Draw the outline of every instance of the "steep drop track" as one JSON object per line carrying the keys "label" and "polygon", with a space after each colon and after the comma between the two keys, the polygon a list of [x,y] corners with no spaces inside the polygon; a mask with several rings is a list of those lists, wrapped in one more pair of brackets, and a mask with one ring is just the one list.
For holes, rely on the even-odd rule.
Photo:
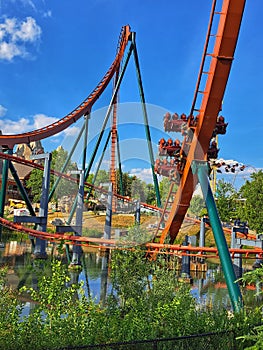
{"label": "steep drop track", "polygon": [[[190,115],[196,112],[198,113],[198,121],[196,126],[192,130],[191,141],[185,139],[190,137],[186,136],[183,144],[187,149],[185,159],[185,164],[181,177],[178,190],[173,191],[174,184],[171,184],[170,194],[164,206],[165,211],[157,229],[155,237],[155,242],[164,243],[167,237],[170,243],[174,242],[178,233],[190,204],[191,199],[197,182],[197,176],[192,173],[191,165],[194,160],[206,160],[210,141],[211,140],[221,106],[233,59],[245,4],[245,0],[223,0],[222,4],[222,8],[220,12],[215,12],[216,1],[214,0],[212,7],[208,32],[195,93]],[[211,34],[212,24],[215,16],[220,16],[216,35]],[[215,40],[214,44],[214,48],[212,53],[207,52],[209,40]],[[204,91],[200,90],[200,81],[205,77],[206,81]],[[210,61],[209,71],[204,71],[205,63],[209,59]],[[201,107],[196,106],[199,95],[201,98]],[[162,227],[163,222],[166,225]]]}

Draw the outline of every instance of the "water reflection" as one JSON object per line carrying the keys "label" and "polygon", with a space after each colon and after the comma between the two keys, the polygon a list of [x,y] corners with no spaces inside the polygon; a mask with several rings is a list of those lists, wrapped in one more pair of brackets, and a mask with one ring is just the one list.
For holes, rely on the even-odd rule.
{"label": "water reflection", "polygon": [[[1,265],[8,266],[8,283],[14,288],[20,289],[23,286],[35,288],[37,287],[39,276],[44,273],[48,273],[48,264],[33,260],[31,254],[31,244],[30,240],[24,240],[13,240],[5,243],[4,247],[0,249],[0,261]],[[109,253],[106,249],[104,252],[94,251],[88,251],[85,247],[82,258],[82,271],[70,271],[71,280],[70,283],[82,282],[84,290],[86,296],[94,298],[104,306],[106,298],[110,291],[111,286],[109,276]],[[224,278],[219,265],[214,264],[210,266],[206,272],[190,272],[193,282],[191,286],[191,293],[196,299],[199,305],[207,307],[214,305],[223,304],[227,308],[231,309],[231,304]],[[256,290],[250,289],[244,289],[242,292],[246,306],[247,305],[255,306],[261,300],[255,297]],[[26,297],[23,301],[26,304],[22,314],[25,315],[35,306]],[[48,248],[49,259],[51,259],[52,254],[56,254],[56,249],[52,243]],[[261,289],[260,285],[253,288]],[[174,273],[179,276],[179,272]],[[65,264],[67,262],[65,257]]]}

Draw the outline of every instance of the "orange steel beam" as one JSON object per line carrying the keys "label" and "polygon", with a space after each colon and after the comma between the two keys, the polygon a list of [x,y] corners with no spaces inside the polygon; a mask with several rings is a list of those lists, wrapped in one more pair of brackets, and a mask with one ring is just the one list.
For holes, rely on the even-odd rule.
{"label": "orange steel beam", "polygon": [[[22,158],[4,153],[0,152],[0,159],[7,159],[14,162],[38,169],[43,171],[44,167],[40,164],[36,163],[33,161]],[[68,180],[73,182],[78,183],[78,179],[75,178],[68,175],[55,170],[51,169],[51,174]],[[162,209],[146,203],[142,202],[141,201],[141,206],[157,212],[161,212],[163,210]],[[102,193],[108,194],[108,191],[103,189],[103,188],[96,186],[87,182],[84,182],[85,185],[94,189]],[[121,194],[114,193],[114,196],[118,199],[122,200],[125,202],[132,202],[132,199],[128,197],[120,195]]]}
{"label": "orange steel beam", "polygon": [[0,145],[5,146],[12,148],[17,144],[26,143],[30,143],[30,142],[44,139],[44,138],[52,136],[62,131],[78,120],[82,116],[88,113],[93,105],[100,96],[107,86],[112,78],[114,74],[119,67],[129,40],[130,34],[130,27],[127,25],[122,28],[118,45],[118,50],[114,60],[111,66],[95,89],[91,93],[84,101],[71,112],[61,119],[49,125],[39,129],[29,132],[20,134],[12,135],[0,135]]}
{"label": "orange steel beam", "polygon": [[[96,247],[106,249],[124,249],[129,250],[138,245],[134,242],[130,242],[129,247],[127,247],[128,242],[122,243],[112,239],[95,238],[89,237],[77,236],[68,234],[54,233],[49,233],[35,230],[17,223],[14,223],[0,217],[0,224],[10,229],[25,233],[38,238],[50,241],[60,242],[62,241],[66,244],[82,245],[83,246],[96,245]],[[178,255],[188,255],[198,257],[211,257],[211,254],[215,254],[212,256],[218,257],[218,252],[217,248],[211,247],[198,247],[178,245],[173,245],[153,243],[146,243],[145,245],[148,250],[148,252],[157,254]],[[247,249],[230,248],[229,250],[232,258],[237,254],[245,254],[245,258],[251,256],[249,255],[263,257],[263,250],[259,248]]]}
{"label": "orange steel beam", "polygon": [[215,127],[218,114],[220,110],[226,86],[230,71],[238,36],[245,3],[245,0],[224,0],[213,52],[211,59],[210,67],[200,109],[198,123],[195,129],[189,152],[187,156],[186,162],[177,193],[168,219],[160,237],[160,243],[163,243],[168,234],[170,234],[170,243],[173,243],[181,226],[190,203],[197,180],[196,175],[193,177],[191,166],[193,160],[205,160],[210,141]]}
{"label": "orange steel beam", "polygon": [[[117,94],[113,102],[114,103],[113,110],[112,120],[111,133],[111,148],[110,169],[110,182],[112,183],[112,187],[113,193],[117,193],[116,169],[116,152],[117,132],[117,112],[118,94]],[[116,210],[116,201],[114,196],[113,198],[112,209],[114,213]],[[117,69],[116,72],[115,81],[115,85],[118,80],[119,74],[119,69]]]}

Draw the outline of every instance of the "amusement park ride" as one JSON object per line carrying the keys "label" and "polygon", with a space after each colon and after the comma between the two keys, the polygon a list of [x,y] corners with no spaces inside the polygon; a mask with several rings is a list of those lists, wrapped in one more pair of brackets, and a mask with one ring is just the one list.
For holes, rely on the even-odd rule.
{"label": "amusement park ride", "polygon": [[[152,241],[146,244],[151,254],[156,254],[166,247],[175,252],[189,251],[189,247],[184,247],[173,244],[176,238],[188,210],[193,193],[198,182],[200,183],[207,207],[211,226],[213,230],[217,248],[203,248],[202,252],[207,255],[210,251],[219,255],[233,307],[237,310],[241,306],[242,300],[238,284],[234,283],[236,278],[222,226],[218,216],[208,177],[210,169],[209,160],[214,161],[218,156],[217,135],[225,135],[227,124],[220,114],[223,99],[233,59],[245,3],[245,0],[222,0],[222,9],[216,12],[216,0],[213,0],[207,35],[192,105],[189,116],[166,113],[164,120],[164,130],[168,132],[180,132],[184,137],[182,143],[178,140],[159,140],[159,159],[154,159],[147,113],[135,39],[135,33],[130,31],[130,26],[124,26],[120,35],[116,57],[104,77],[88,97],[71,112],[58,121],[43,128],[25,133],[13,135],[0,135],[0,145],[2,149],[0,157],[3,161],[2,174],[2,186],[0,196],[0,230],[3,226],[28,233],[31,238],[35,237],[35,254],[44,254],[46,241],[64,241],[73,244],[73,253],[78,261],[79,246],[95,243],[101,246],[115,247],[109,232],[101,239],[82,237],[82,220],[84,185],[93,188],[93,184],[86,183],[109,118],[112,114],[111,130],[106,141],[106,146],[111,138],[111,162],[109,199],[107,211],[111,211],[112,202],[117,198],[127,202],[129,199],[116,194],[116,148],[118,152],[117,115],[118,111],[117,96],[127,65],[132,54],[134,58],[142,106],[146,136],[157,201],[157,207],[142,205],[160,213],[160,218]],[[83,117],[83,126],[64,166],[59,173],[50,168],[51,160],[50,154],[35,155],[32,162],[12,155],[15,145],[26,144],[53,136],[66,129]],[[48,205],[61,178],[79,182],[79,191],[65,226],[56,226],[56,233],[47,233]],[[114,89],[101,130],[87,166],[86,167],[88,125],[93,106],[113,79]],[[17,175],[13,161],[43,170],[43,183],[40,210],[37,216],[25,190]],[[10,169],[31,216],[15,217],[13,222],[4,219],[8,175]],[[77,143],[84,134],[85,143],[81,168],[78,172],[78,180],[64,172]],[[171,185],[166,202],[161,205],[157,174],[169,177]],[[244,250],[239,247],[231,250],[232,257],[236,254],[257,254],[261,256],[263,249],[254,247],[249,250]],[[58,178],[51,190],[49,190],[49,177],[52,172]],[[217,33],[211,33],[213,21],[218,22]],[[35,230],[21,223],[34,223],[36,228]],[[44,166],[33,160],[44,159]],[[75,214],[75,225],[71,225],[72,218]],[[212,52],[207,52],[212,43],[213,48]],[[200,248],[196,248],[196,252],[200,252]],[[71,231],[72,235],[64,234]]]}

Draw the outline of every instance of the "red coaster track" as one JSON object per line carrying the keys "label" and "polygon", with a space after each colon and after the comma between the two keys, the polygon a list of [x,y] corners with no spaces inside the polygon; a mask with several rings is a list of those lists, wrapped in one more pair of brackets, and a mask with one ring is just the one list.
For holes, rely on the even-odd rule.
{"label": "red coaster track", "polygon": [[[185,136],[183,145],[187,150],[185,153],[184,166],[179,185],[178,190],[174,191],[174,183],[171,184],[170,193],[164,207],[164,212],[156,232],[155,241],[161,243],[165,242],[166,237],[169,237],[170,243],[173,243],[178,233],[190,204],[191,199],[197,182],[197,177],[192,172],[191,167],[193,160],[206,160],[210,141],[214,131],[221,106],[234,55],[236,45],[245,4],[245,0],[224,0],[220,12],[215,12],[216,1],[214,0],[211,13],[209,27],[207,36],[193,103],[190,115],[193,115],[194,112],[198,112],[198,120],[196,126],[191,128],[193,133],[189,142],[189,135]],[[217,32],[215,36],[211,34],[212,24],[214,17],[219,15],[220,17]],[[207,53],[208,43],[211,38],[215,38],[214,48],[212,53]],[[206,59],[211,59],[209,71],[204,71],[204,64]],[[200,81],[206,76],[206,82],[204,91],[200,91]],[[201,107],[196,107],[197,95],[202,95]],[[163,223],[165,223],[165,227],[161,228]]]}
{"label": "red coaster track", "polygon": [[17,144],[28,143],[35,141],[41,140],[48,137],[52,136],[64,130],[79,119],[82,116],[88,113],[93,105],[103,92],[111,80],[116,71],[118,70],[124,54],[127,44],[129,40],[130,32],[130,27],[127,25],[122,28],[119,40],[117,53],[113,62],[109,69],[100,82],[87,98],[78,106],[71,112],[65,116],[61,119],[49,125],[39,129],[29,132],[20,134],[12,135],[0,135],[0,143],[3,147],[7,147],[11,149]]}

